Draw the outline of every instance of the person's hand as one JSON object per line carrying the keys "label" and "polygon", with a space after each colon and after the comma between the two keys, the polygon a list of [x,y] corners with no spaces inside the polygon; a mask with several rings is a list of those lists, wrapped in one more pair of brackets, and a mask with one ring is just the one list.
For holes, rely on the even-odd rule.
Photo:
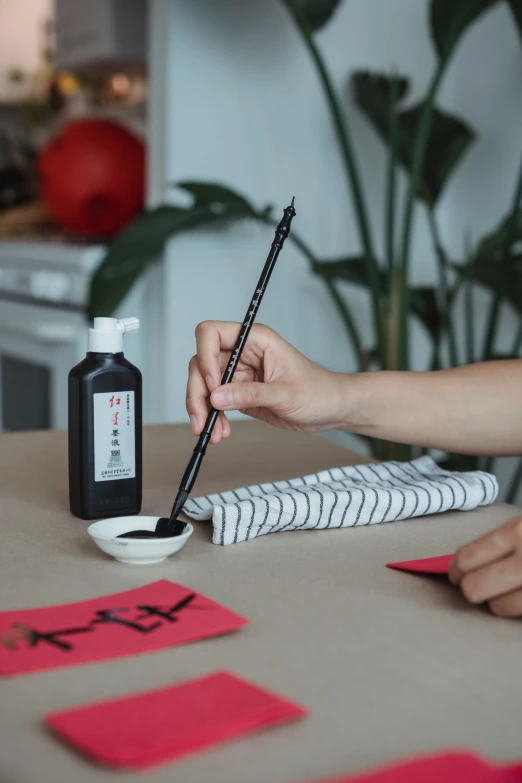
{"label": "person's hand", "polygon": [[[197,354],[190,360],[186,404],[194,434],[200,435],[209,410],[209,402],[220,411],[237,410],[281,428],[302,431],[318,431],[342,426],[343,402],[342,376],[322,369],[304,356],[271,329],[263,325],[254,325],[245,345],[232,382],[221,387],[221,378],[241,328],[240,323],[210,321],[199,324],[196,330]],[[214,445],[230,434],[230,425],[223,412],[215,425],[211,441]]]}
{"label": "person's hand", "polygon": [[522,616],[522,517],[519,516],[504,525],[460,548],[450,564],[449,577],[454,584],[458,585],[467,600],[475,604],[487,603],[492,612],[496,615],[504,617],[513,617]]}

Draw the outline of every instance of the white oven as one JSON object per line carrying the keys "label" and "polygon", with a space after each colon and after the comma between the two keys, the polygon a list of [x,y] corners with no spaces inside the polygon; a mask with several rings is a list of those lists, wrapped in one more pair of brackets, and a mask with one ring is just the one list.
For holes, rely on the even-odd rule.
{"label": "white oven", "polygon": [[0,241],[0,432],[67,427],[67,378],[69,370],[85,356],[87,322],[85,316],[85,306],[89,279],[98,264],[104,248],[79,246],[56,242],[32,242]]}
{"label": "white oven", "polygon": [[[104,254],[104,246],[55,241],[20,242],[14,241],[0,241],[0,432],[67,427],[67,380],[70,369],[85,357],[87,346],[87,330],[86,307],[90,280]],[[163,341],[162,291],[160,277],[155,271],[141,279],[115,313],[105,313],[117,317],[137,316],[140,320],[140,330],[125,342],[125,356],[142,371],[143,378],[144,408],[144,423],[163,423],[164,386],[162,379]]]}

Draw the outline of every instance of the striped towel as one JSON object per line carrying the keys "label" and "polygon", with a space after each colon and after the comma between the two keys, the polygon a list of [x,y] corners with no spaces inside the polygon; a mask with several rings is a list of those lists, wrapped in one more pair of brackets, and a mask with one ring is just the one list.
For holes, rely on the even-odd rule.
{"label": "striped towel", "polygon": [[187,500],[183,511],[190,517],[197,520],[213,520],[213,543],[223,545],[245,541],[271,532],[348,527],[400,520],[453,510],[469,510],[491,504],[497,497],[498,485],[495,477],[482,471],[466,472],[450,472],[439,467],[431,457],[425,456],[409,462],[389,462],[327,469],[319,473],[299,478],[252,486]]}

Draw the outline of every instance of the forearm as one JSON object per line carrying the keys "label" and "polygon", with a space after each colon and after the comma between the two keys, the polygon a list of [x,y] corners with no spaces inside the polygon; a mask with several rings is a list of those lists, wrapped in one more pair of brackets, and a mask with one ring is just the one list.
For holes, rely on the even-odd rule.
{"label": "forearm", "polygon": [[342,377],[347,405],[346,429],[353,432],[392,441],[462,453],[496,455],[522,455],[522,360],[490,362],[436,372],[376,372]]}

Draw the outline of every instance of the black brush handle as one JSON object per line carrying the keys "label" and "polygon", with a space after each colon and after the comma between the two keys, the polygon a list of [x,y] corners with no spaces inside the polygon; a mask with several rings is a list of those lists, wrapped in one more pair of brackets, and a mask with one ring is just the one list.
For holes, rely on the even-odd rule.
{"label": "black brush handle", "polygon": [[[285,240],[289,234],[292,220],[296,213],[294,207],[294,198],[292,204],[284,210],[284,215],[277,227],[272,245],[241,328],[240,332],[229,361],[221,380],[221,386],[231,382],[240,359],[245,344],[255,319],[276,262]],[[189,493],[195,482],[216,422],[220,412],[211,406],[202,432],[199,438],[180,484],[179,491]]]}

